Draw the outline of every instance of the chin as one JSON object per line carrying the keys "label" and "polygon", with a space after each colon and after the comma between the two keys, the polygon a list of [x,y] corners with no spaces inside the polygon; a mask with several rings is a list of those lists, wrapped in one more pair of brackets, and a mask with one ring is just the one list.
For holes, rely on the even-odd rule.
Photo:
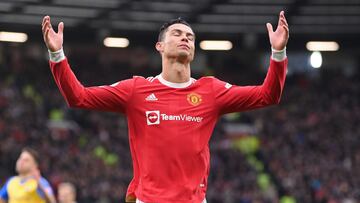
{"label": "chin", "polygon": [[183,58],[187,57],[185,58],[191,58],[191,53],[186,51],[181,51],[178,53],[178,57]]}
{"label": "chin", "polygon": [[178,61],[187,62],[185,61],[190,61],[190,56],[188,55],[178,55]]}
{"label": "chin", "polygon": [[179,57],[186,57],[190,56],[190,53],[184,51],[180,51],[182,52],[179,52],[178,56],[179,54]]}

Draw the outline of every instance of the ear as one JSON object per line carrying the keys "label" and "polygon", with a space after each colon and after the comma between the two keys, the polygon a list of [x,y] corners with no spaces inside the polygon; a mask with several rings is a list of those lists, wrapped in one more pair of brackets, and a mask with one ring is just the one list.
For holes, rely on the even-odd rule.
{"label": "ear", "polygon": [[155,46],[156,50],[160,52],[161,54],[163,51],[163,42],[157,42]]}

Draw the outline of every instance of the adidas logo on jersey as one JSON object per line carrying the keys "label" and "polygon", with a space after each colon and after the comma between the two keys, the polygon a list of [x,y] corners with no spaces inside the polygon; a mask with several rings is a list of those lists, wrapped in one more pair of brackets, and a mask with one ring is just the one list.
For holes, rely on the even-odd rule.
{"label": "adidas logo on jersey", "polygon": [[149,95],[144,99],[147,101],[157,101],[158,100],[154,94],[155,93],[153,93]]}

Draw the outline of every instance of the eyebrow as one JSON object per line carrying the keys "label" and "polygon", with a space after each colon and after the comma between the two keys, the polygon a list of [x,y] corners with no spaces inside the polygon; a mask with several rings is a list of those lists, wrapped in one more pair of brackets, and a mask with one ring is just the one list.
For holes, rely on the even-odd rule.
{"label": "eyebrow", "polygon": [[[179,33],[185,32],[179,29],[174,29],[172,30],[170,31],[173,32],[181,32]],[[194,37],[195,39],[195,34],[194,34],[190,32],[186,32],[186,34]]]}

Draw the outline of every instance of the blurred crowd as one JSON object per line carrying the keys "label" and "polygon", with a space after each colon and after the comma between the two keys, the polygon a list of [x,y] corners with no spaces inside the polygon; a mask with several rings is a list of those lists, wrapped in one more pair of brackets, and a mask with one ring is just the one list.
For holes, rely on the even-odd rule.
{"label": "blurred crowd", "polygon": [[[258,128],[258,135],[261,139],[260,156],[274,184],[265,191],[258,187],[258,173],[239,150],[229,147],[211,147],[216,143],[227,138],[223,125],[227,119],[221,119],[214,132],[210,145],[211,149],[211,169],[207,199],[209,203],[265,203],[278,202],[281,195],[291,195],[299,202],[330,203],[354,203],[360,201],[360,153],[358,136],[360,135],[360,107],[359,102],[360,84],[355,75],[350,78],[336,72],[320,72],[316,79],[301,75],[290,76],[287,80],[281,104],[270,108],[241,113],[241,117]],[[15,162],[23,146],[29,146],[39,151],[41,156],[41,172],[50,182],[55,190],[60,183],[65,181],[73,183],[77,189],[77,202],[94,202],[103,203],[123,201],[127,186],[132,177],[132,170],[130,153],[128,142],[126,118],[119,114],[69,109],[53,81],[47,62],[47,57],[43,47],[32,46],[30,51],[17,46],[7,47],[7,51],[2,50],[0,60],[0,185],[4,183],[8,177],[15,174]],[[160,72],[157,61],[151,63],[151,57],[146,58],[146,53],[140,50],[134,50],[135,55],[145,60],[126,61],[126,56],[110,60],[105,60],[95,52],[73,51],[68,56],[75,72],[84,85],[94,85],[111,84],[134,74],[146,76],[155,75]],[[225,80],[228,74],[230,82],[237,83],[235,79],[230,77],[235,72],[225,69],[221,72],[212,71],[215,75]],[[253,79],[260,83],[265,74],[247,76],[242,76],[236,79],[246,79],[249,85]],[[107,57],[111,57],[111,53],[106,53]],[[145,64],[156,64],[149,67]]]}
{"label": "blurred crowd", "polygon": [[301,202],[338,203],[354,203],[360,201],[360,152],[359,148],[360,122],[360,83],[357,79],[359,75],[348,77],[343,76],[341,72],[328,70],[315,80],[310,80],[303,77],[294,77],[289,79],[284,94],[282,104],[278,107],[261,111],[258,120],[261,124],[262,146],[263,153],[269,163],[269,167],[281,184],[283,192],[292,194]]}

